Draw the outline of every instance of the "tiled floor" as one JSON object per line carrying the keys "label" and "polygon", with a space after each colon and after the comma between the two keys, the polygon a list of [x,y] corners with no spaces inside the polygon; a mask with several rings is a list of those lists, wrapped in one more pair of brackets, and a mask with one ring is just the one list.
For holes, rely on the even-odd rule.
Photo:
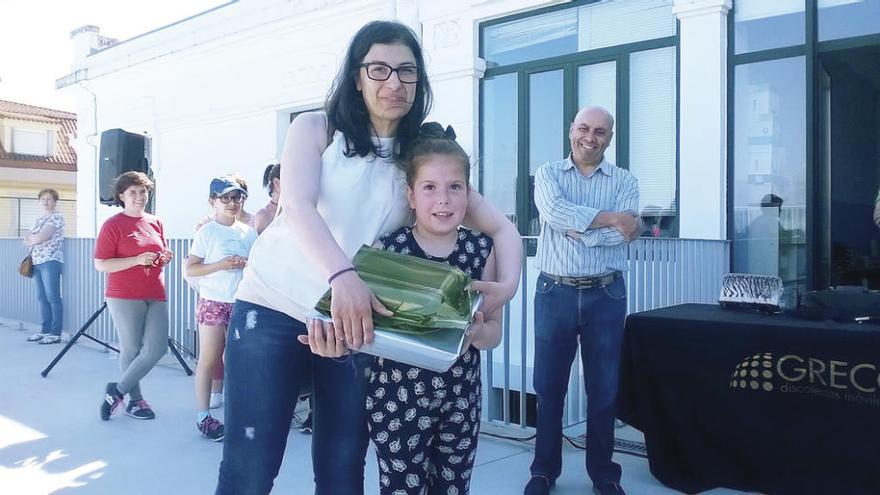
{"label": "tiled floor", "polygon": [[[202,439],[195,428],[192,383],[173,359],[167,358],[142,382],[144,393],[157,412],[156,421],[138,421],[119,415],[104,423],[97,414],[105,383],[116,376],[115,354],[102,352],[94,344],[76,344],[46,379],[39,374],[62,346],[42,346],[24,341],[30,332],[18,330],[18,323],[0,322],[0,494],[31,495],[52,493],[71,494],[153,494],[168,495],[213,493],[222,446]],[[471,493],[478,495],[519,495],[528,478],[533,444],[483,437],[480,442]],[[273,494],[311,494],[310,437],[292,430],[281,472]],[[663,486],[650,475],[645,458],[619,454],[614,459],[623,465],[623,485],[631,495],[679,493]],[[591,488],[583,467],[583,452],[565,445],[563,476],[558,480],[554,495],[589,494]],[[367,461],[366,494],[377,494],[376,466],[371,452]],[[620,430],[628,438],[638,438],[638,431]],[[714,495],[741,493],[721,489],[708,492]]]}

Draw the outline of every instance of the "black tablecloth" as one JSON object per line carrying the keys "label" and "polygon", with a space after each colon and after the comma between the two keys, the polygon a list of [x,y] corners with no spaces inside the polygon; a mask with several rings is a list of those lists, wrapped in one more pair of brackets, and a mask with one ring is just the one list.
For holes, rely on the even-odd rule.
{"label": "black tablecloth", "polygon": [[726,310],[714,305],[689,304],[635,314],[627,318],[622,363],[619,417],[644,432],[651,472],[660,482],[689,494],[720,486],[772,494],[880,494],[880,326],[808,321],[782,315],[764,315]]}

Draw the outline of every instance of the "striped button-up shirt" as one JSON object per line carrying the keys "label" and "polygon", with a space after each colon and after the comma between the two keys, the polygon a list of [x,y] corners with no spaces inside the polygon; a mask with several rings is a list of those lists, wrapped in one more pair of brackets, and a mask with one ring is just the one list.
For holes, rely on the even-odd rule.
{"label": "striped button-up shirt", "polygon": [[[627,247],[624,238],[614,227],[588,228],[600,211],[620,212],[627,211],[637,215],[639,202],[638,181],[630,172],[603,160],[589,176],[584,176],[574,164],[570,156],[562,160],[546,163],[537,170],[535,178],[535,203],[540,214],[541,232],[538,242],[536,265],[540,270],[553,275],[575,277],[596,276],[627,269]],[[582,233],[579,240],[567,234],[568,230]]]}

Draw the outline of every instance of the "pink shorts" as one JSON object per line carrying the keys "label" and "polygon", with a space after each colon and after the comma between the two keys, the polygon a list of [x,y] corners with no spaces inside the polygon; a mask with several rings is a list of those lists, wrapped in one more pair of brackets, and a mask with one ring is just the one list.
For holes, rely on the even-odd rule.
{"label": "pink shorts", "polygon": [[230,320],[233,304],[229,303],[199,298],[196,310],[196,320],[198,324],[209,326],[227,326]]}

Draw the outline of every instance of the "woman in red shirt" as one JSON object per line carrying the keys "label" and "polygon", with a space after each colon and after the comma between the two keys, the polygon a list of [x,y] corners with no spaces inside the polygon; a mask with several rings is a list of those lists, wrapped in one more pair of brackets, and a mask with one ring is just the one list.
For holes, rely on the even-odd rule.
{"label": "woman in red shirt", "polygon": [[114,194],[118,205],[125,207],[122,212],[108,219],[103,225],[96,241],[94,265],[98,271],[108,273],[105,298],[118,334],[120,347],[119,361],[122,374],[118,382],[111,382],[106,385],[106,394],[100,410],[102,420],[107,420],[122,405],[125,394],[129,396],[128,405],[125,409],[127,415],[136,419],[154,419],[155,415],[141,394],[139,383],[165,353],[168,336],[168,315],[164,283],[161,270],[172,258],[172,252],[167,249],[162,225],[157,217],[144,211],[154,184],[143,172],[125,172],[116,179]]}

